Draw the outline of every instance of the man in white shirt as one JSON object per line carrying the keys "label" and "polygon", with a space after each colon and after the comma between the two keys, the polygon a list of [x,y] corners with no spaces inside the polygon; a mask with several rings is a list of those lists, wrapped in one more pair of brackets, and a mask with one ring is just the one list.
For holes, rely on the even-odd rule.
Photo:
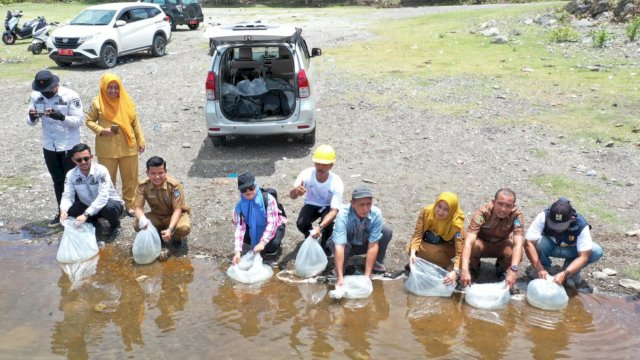
{"label": "man in white shirt", "polygon": [[[295,199],[304,195],[304,205],[300,211],[296,224],[300,232],[304,234],[305,238],[310,235],[316,238],[321,237],[321,244],[327,253],[328,251],[325,247],[327,239],[331,237],[333,229],[333,223],[339,210],[342,205],[342,201],[344,185],[340,177],[331,171],[336,159],[336,153],[330,145],[320,145],[315,151],[313,157],[314,167],[303,170],[298,176],[290,193],[290,198]],[[311,225],[320,217],[320,222],[315,228]]]}
{"label": "man in white shirt", "polygon": [[60,208],[60,222],[65,221],[68,216],[75,217],[75,223],[78,227],[87,221],[96,224],[98,218],[105,218],[110,224],[108,237],[111,241],[120,233],[120,217],[124,211],[124,203],[116,192],[107,169],[102,165],[92,163],[92,154],[88,145],[81,143],[74,146],[70,151],[72,160],[76,163],[76,167],[67,173]]}
{"label": "man in white shirt", "polygon": [[[52,178],[57,204],[59,209],[62,194],[64,189],[65,174],[75,166],[69,157],[68,151],[75,145],[80,143],[81,128],[84,122],[84,115],[81,100],[75,91],[59,85],[59,77],[46,70],[42,70],[37,73],[32,85],[31,99],[28,110],[27,125],[34,126],[42,122],[42,144],[45,163]],[[59,226],[60,215],[58,211],[49,223],[49,227]]]}
{"label": "man in white shirt", "polygon": [[560,285],[564,282],[582,292],[591,292],[592,288],[581,278],[580,271],[586,266],[599,260],[603,254],[603,248],[591,240],[590,227],[585,218],[574,210],[569,200],[565,198],[561,198],[539,214],[529,228],[526,234],[525,251],[539,278],[546,278],[552,265],[551,257],[564,258],[563,270],[554,276],[554,282]]}

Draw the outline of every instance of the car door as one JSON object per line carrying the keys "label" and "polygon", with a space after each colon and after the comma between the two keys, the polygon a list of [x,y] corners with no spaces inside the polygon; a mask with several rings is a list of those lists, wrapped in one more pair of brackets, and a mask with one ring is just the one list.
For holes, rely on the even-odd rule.
{"label": "car door", "polygon": [[134,24],[134,20],[130,10],[125,10],[118,16],[117,20],[121,20],[126,22],[126,24],[117,28],[117,31],[119,35],[118,48],[119,53],[127,52],[134,48],[135,44],[135,41],[132,29]]}
{"label": "car door", "polygon": [[145,47],[149,47],[151,45],[155,27],[152,24],[152,19],[149,18],[149,13],[146,7],[141,7],[137,8],[134,8],[130,10],[134,20],[132,28],[132,41],[134,45],[134,49],[137,49]]}

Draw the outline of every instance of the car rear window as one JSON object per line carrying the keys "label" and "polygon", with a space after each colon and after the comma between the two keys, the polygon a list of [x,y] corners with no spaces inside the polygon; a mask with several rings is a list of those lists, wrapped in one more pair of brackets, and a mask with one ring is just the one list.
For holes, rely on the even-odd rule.
{"label": "car rear window", "polygon": [[158,9],[154,8],[149,8],[147,9],[149,13],[149,17],[154,17],[161,13],[162,12]]}
{"label": "car rear window", "polygon": [[[252,60],[257,60],[275,59],[279,57],[279,47],[251,47],[252,53]],[[240,56],[239,52],[237,47],[233,55],[233,60],[239,60]]]}

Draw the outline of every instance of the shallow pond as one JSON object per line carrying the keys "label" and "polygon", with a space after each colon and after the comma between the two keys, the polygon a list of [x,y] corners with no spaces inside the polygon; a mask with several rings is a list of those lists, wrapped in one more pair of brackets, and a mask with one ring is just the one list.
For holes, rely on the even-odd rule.
{"label": "shallow pond", "polygon": [[640,341],[638,330],[640,303],[627,299],[589,295],[572,295],[568,307],[561,311],[542,311],[528,305],[522,300],[512,299],[508,308],[498,311],[485,311],[471,308],[457,296],[447,299],[418,297],[405,293],[402,280],[374,281],[373,295],[367,300],[333,300],[326,295],[327,285],[286,283],[274,278],[258,287],[237,285],[225,276],[226,264],[221,265],[207,259],[174,258],[144,266],[134,265],[129,252],[112,245],[103,246],[98,257],[72,269],[70,278],[55,260],[58,242],[48,245],[44,242],[32,243],[20,239],[20,234],[0,234],[0,260],[4,275],[0,280],[0,359],[87,359],[145,359],[344,358],[528,358],[545,359],[562,357],[611,358],[635,358]]}

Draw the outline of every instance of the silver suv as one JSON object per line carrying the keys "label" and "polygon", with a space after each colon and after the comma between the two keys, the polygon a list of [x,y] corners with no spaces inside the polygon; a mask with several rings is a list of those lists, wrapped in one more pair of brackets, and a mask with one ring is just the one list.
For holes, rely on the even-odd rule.
{"label": "silver suv", "polygon": [[317,94],[314,88],[314,69],[311,59],[322,54],[320,48],[313,48],[310,53],[306,43],[301,34],[301,29],[286,25],[271,25],[259,23],[242,23],[233,25],[212,27],[205,32],[205,36],[209,38],[212,56],[211,66],[206,79],[206,99],[205,114],[209,136],[214,146],[223,145],[228,135],[254,135],[299,134],[305,143],[311,144],[315,143]]}

